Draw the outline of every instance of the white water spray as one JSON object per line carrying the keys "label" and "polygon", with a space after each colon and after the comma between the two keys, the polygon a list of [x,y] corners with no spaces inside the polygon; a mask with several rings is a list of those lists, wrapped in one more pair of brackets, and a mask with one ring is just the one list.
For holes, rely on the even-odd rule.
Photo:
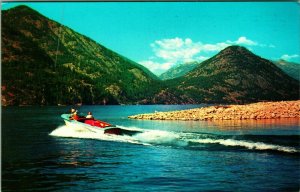
{"label": "white water spray", "polygon": [[206,133],[205,138],[193,139],[200,136],[199,134],[193,133],[179,133],[166,131],[156,130],[146,130],[139,128],[133,127],[129,127],[117,126],[123,129],[134,131],[139,131],[142,133],[138,133],[132,136],[124,135],[102,134],[96,134],[88,130],[77,130],[70,127],[65,126],[61,126],[56,129],[50,133],[51,136],[62,137],[78,138],[91,139],[111,141],[123,142],[139,144],[146,145],[162,145],[177,146],[181,147],[188,146],[189,142],[204,144],[219,144],[225,146],[238,147],[242,147],[253,150],[271,150],[284,152],[291,153],[295,153],[300,152],[296,148],[265,143],[261,142],[254,142],[242,140],[228,139],[224,139],[210,138]]}

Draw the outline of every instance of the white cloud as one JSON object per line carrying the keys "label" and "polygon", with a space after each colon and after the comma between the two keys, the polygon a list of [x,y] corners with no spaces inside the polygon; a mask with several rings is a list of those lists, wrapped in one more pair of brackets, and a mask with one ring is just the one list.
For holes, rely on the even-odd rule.
{"label": "white cloud", "polygon": [[237,45],[252,46],[267,47],[271,48],[275,48],[275,45],[271,44],[267,45],[268,44],[262,44],[255,41],[251,40],[244,36],[239,37],[236,41],[234,41],[228,40],[225,42],[231,45]]}
{"label": "white cloud", "polygon": [[144,60],[146,61],[140,61],[139,63],[148,68],[149,70],[155,74],[159,75],[160,74],[169,69],[170,69],[172,64],[170,63],[160,63],[149,60]]}
{"label": "white cloud", "polygon": [[292,60],[291,59],[297,58],[300,56],[298,54],[288,55],[289,54],[285,54],[281,56],[281,59],[288,61]]}
{"label": "white cloud", "polygon": [[246,37],[243,36],[239,38],[235,43],[237,44],[248,45],[253,46],[257,45],[257,43],[251,40],[246,38]]}
{"label": "white cloud", "polygon": [[155,55],[149,58],[149,60],[138,62],[148,68],[156,74],[161,73],[168,69],[177,64],[189,62],[194,61],[202,61],[207,59],[211,56],[217,52],[222,50],[227,47],[231,45],[243,45],[249,47],[255,46],[268,47],[276,47],[271,44],[269,45],[261,44],[255,41],[251,40],[244,36],[240,36],[236,41],[229,40],[212,44],[210,43],[205,44],[201,42],[193,42],[193,40],[189,38],[184,39],[177,37],[169,39],[165,39],[157,40],[150,44]]}
{"label": "white cloud", "polygon": [[275,48],[275,45],[271,44],[269,44],[268,47],[273,48]]}
{"label": "white cloud", "polygon": [[207,52],[211,52],[220,51],[225,48],[231,45],[231,44],[226,43],[224,42],[220,42],[222,43],[210,44],[203,44],[202,46],[202,50]]}
{"label": "white cloud", "polygon": [[200,56],[195,59],[198,61],[203,61],[209,59],[209,57],[204,56]]}
{"label": "white cloud", "polygon": [[154,42],[156,43],[152,44],[152,47],[156,47],[156,45],[159,45],[161,48],[166,49],[173,50],[171,49],[176,49],[182,47],[185,43],[185,41],[184,41],[180,38],[177,37],[173,39],[168,39],[158,40]]}
{"label": "white cloud", "polygon": [[193,57],[201,51],[201,47],[198,43],[194,43],[190,38],[182,39],[177,37],[173,39],[168,39],[158,40],[151,44],[151,46],[156,56],[157,57],[164,60],[168,62],[174,63],[191,61]]}
{"label": "white cloud", "polygon": [[275,48],[276,46],[272,44],[266,45],[268,44],[258,44],[258,46],[263,47]]}

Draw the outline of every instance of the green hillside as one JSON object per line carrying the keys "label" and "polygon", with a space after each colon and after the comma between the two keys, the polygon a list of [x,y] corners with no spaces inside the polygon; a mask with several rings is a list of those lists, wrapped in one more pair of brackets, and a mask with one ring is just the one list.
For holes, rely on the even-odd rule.
{"label": "green hillside", "polygon": [[195,103],[207,102],[224,103],[241,103],[265,100],[290,100],[299,99],[299,82],[289,76],[271,62],[256,55],[247,50],[246,48],[238,46],[230,46],[221,51],[220,53],[209,59],[203,62],[193,70],[184,76],[168,81],[168,85],[178,94],[183,95],[188,98],[192,98]]}
{"label": "green hillside", "polygon": [[160,82],[157,77],[144,67],[104,47],[87,37],[76,32],[69,28],[47,18],[28,7],[24,6],[19,6],[6,11],[2,11],[2,80],[2,105],[25,105],[74,104],[78,103],[89,104],[100,104],[104,103],[108,104],[135,103],[151,97],[159,88]]}

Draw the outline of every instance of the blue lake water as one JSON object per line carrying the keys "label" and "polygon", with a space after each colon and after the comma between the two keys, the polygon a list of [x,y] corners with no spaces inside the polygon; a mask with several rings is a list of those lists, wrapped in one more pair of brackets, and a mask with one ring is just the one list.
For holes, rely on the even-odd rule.
{"label": "blue lake water", "polygon": [[60,114],[69,112],[70,107],[2,107],[2,191],[299,191],[300,175],[300,130],[299,119],[293,119],[246,121],[164,121],[131,120],[126,117],[130,115],[160,111],[167,111],[200,107],[202,105],[149,105],[145,106],[81,106],[78,110],[84,113],[92,111],[95,117],[126,129],[142,130],[142,133],[131,136],[103,135],[96,135],[91,132],[77,132],[65,126]]}

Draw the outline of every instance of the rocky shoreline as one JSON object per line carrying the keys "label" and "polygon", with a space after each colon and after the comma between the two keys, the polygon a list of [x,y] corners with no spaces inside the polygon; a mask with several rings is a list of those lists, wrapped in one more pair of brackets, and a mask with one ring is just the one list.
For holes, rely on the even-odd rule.
{"label": "rocky shoreline", "polygon": [[127,117],[133,119],[158,120],[187,120],[195,121],[208,120],[232,120],[255,119],[267,119],[290,118],[300,118],[300,100],[295,101],[268,102],[260,102],[251,104],[243,105],[224,105],[212,106],[200,108],[186,110],[165,112],[158,112],[147,114],[141,114]]}

